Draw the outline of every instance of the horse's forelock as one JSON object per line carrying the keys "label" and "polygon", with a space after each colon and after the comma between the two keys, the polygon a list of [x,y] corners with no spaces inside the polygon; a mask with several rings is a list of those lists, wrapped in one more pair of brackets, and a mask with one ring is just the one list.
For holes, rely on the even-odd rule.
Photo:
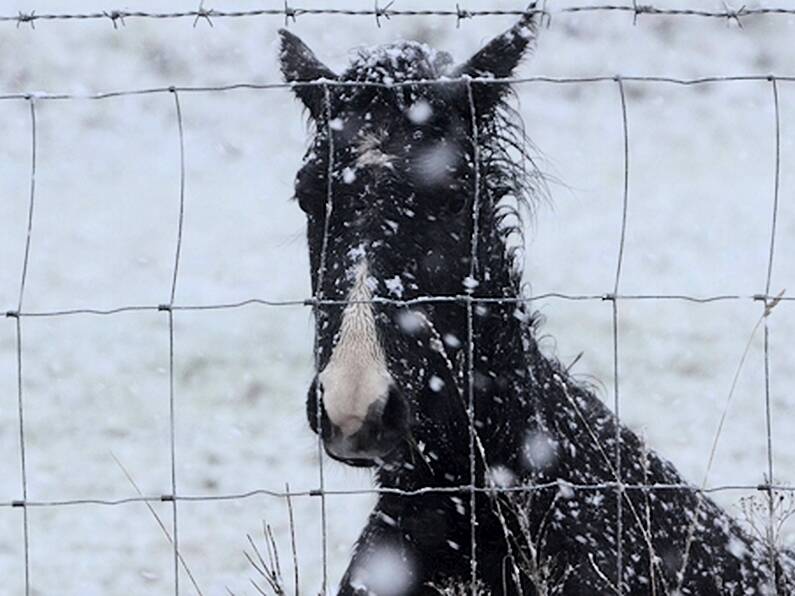
{"label": "horse's forelock", "polygon": [[359,48],[356,53],[349,67],[343,75],[344,80],[384,83],[436,79],[447,71],[452,62],[452,58],[448,53],[436,50],[422,43],[411,41],[401,41],[394,43],[368,48]]}

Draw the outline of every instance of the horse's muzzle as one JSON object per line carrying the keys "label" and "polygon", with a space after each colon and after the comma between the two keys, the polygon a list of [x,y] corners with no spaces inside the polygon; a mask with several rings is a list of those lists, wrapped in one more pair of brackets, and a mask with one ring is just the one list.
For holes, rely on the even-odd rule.
{"label": "horse's muzzle", "polygon": [[323,404],[322,387],[318,389],[317,379],[310,388],[307,403],[307,415],[311,429],[321,436],[326,453],[333,459],[352,466],[363,467],[376,465],[381,462],[399,446],[405,442],[409,432],[409,409],[407,401],[395,386],[391,386],[386,397],[372,405],[358,430],[351,435],[345,435],[340,428],[330,421]]}

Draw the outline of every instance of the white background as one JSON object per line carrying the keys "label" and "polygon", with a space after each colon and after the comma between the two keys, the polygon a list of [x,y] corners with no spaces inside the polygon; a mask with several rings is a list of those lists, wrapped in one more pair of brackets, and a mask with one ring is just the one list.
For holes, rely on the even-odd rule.
{"label": "white background", "polygon": [[[764,291],[774,182],[774,124],[771,84],[764,81],[687,87],[626,83],[632,154],[623,294],[752,295]],[[38,179],[25,311],[168,303],[176,237],[179,191],[179,152],[173,96],[163,94],[116,99],[38,102]],[[165,313],[22,319],[28,492],[29,500],[116,499],[136,494],[111,456],[117,456],[147,496],[170,493],[168,331]],[[182,94],[187,164],[184,240],[176,303],[206,304],[255,298],[303,299],[310,291],[301,211],[288,200],[307,138],[301,107],[286,90]],[[262,488],[303,490],[318,487],[316,445],[304,419],[304,397],[311,374],[312,325],[308,309],[254,307],[175,314],[177,484],[180,495],[218,495]],[[130,20],[117,31],[108,21],[36,22],[36,29],[0,22],[0,92],[88,92],[156,86],[278,81],[277,38],[280,16],[202,22]],[[533,292],[604,293],[612,289],[620,229],[623,171],[621,116],[617,86],[612,82],[586,85],[520,85],[521,113],[551,182],[551,201],[541,204],[528,230],[526,278]],[[763,308],[748,300],[701,305],[674,301],[620,302],[620,381],[622,418],[695,483],[701,483],[714,433],[743,351]],[[556,15],[520,76],[795,74],[795,18],[782,16],[745,18],[742,29],[723,20],[642,16],[634,27],[629,12]],[[35,594],[173,594],[171,548],[145,505],[30,507],[31,576]],[[283,560],[290,559],[285,501],[268,496],[235,501],[179,503],[180,548],[205,594],[254,594],[248,580],[256,576],[242,554],[248,532],[259,537],[263,519],[274,526]],[[416,38],[464,59],[513,20],[490,16],[457,24],[451,17],[393,18],[377,28],[373,17],[304,16],[289,26],[335,69],[343,69],[352,47]],[[15,309],[24,247],[30,164],[30,124],[25,101],[2,101],[0,105],[0,310]],[[546,317],[544,348],[567,364],[584,352],[572,371],[611,404],[614,396],[610,303],[549,300],[534,305]],[[741,375],[708,484],[757,484],[766,470],[762,336],[758,331]],[[777,483],[795,485],[795,348],[795,302],[779,305],[770,319],[774,463]],[[795,83],[781,83],[781,202],[772,292],[795,288]],[[21,498],[14,321],[0,322],[0,503]],[[370,496],[327,498],[331,585],[337,581],[373,500]],[[300,572],[305,592],[319,590],[321,571],[319,499],[296,498]],[[0,506],[0,594],[20,594],[23,588],[22,510]],[[1,14],[122,8],[99,1],[4,1]],[[369,474],[326,462],[327,488],[369,488]],[[466,8],[523,8],[522,2],[466,1]],[[719,2],[693,0],[659,5],[721,9]],[[370,2],[329,1],[304,5],[372,8]],[[742,491],[715,496],[736,514]],[[223,8],[281,7],[283,3],[237,1]],[[163,10],[164,2],[131,2],[129,9]],[[170,528],[170,504],[153,505]],[[392,8],[428,7],[428,3],[400,0]],[[174,2],[168,8],[193,10],[196,2]],[[553,10],[573,3],[550,1]],[[193,592],[183,575],[183,593]]]}

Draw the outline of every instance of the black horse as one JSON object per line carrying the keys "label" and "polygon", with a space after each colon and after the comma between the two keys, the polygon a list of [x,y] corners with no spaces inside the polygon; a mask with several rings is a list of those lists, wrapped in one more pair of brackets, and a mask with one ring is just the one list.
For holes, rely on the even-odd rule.
{"label": "black horse", "polygon": [[307,417],[331,458],[356,466],[374,466],[378,485],[383,489],[340,587],[340,594],[401,594],[460,593],[471,588],[482,594],[789,594],[792,589],[791,555],[750,536],[726,513],[683,480],[670,463],[647,450],[635,434],[619,426],[602,402],[538,349],[535,317],[520,298],[521,267],[508,238],[520,229],[517,207],[530,202],[540,189],[520,121],[508,105],[510,86],[486,80],[509,78],[535,38],[536,24],[529,15],[458,67],[447,54],[410,41],[360,52],[342,76],[332,72],[294,35],[282,30],[281,62],[284,75],[309,112],[315,133],[297,178],[295,197],[306,214],[317,327],[317,376],[308,394]]}

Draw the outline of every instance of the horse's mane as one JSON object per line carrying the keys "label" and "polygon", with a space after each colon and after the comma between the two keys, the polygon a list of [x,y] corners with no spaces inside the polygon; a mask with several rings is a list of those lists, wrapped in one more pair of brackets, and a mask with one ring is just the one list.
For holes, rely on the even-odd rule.
{"label": "horse's mane", "polygon": [[[507,276],[507,286],[503,289],[513,297],[520,297],[522,290],[522,281],[524,270],[525,226],[533,215],[538,202],[547,195],[546,179],[537,165],[538,151],[528,137],[521,115],[512,105],[516,97],[515,90],[506,87],[490,118],[480,118],[478,122],[478,143],[480,147],[481,209],[480,218],[492,224],[490,244],[484,243],[484,258],[489,258],[493,274],[503,271]],[[503,248],[501,255],[495,252],[495,243]]]}

